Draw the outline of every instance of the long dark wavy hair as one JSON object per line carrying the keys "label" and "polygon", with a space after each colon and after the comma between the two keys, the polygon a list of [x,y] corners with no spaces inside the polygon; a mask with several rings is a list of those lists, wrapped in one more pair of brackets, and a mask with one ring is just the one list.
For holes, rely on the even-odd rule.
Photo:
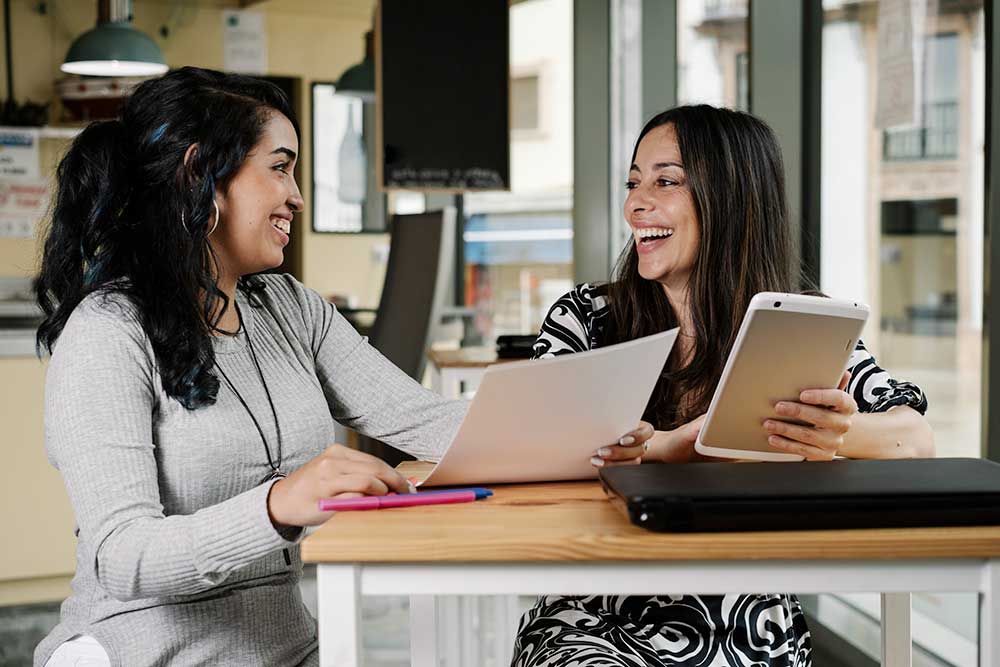
{"label": "long dark wavy hair", "polygon": [[[58,167],[54,206],[34,289],[45,316],[37,334],[37,349],[52,351],[73,309],[90,293],[101,292],[126,294],[152,346],[165,392],[191,410],[214,403],[220,383],[212,371],[215,359],[210,337],[229,300],[216,286],[217,261],[207,240],[216,189],[224,191],[262,135],[265,124],[275,111],[286,116],[298,133],[297,121],[287,98],[276,86],[256,78],[186,67],[140,84],[124,105],[119,119],[93,123],[80,133]],[[185,153],[194,143],[199,146],[185,165]],[[254,289],[244,281],[240,289]]]}
{"label": "long dark wavy hair", "polygon": [[[704,105],[678,107],[659,114],[648,121],[638,137],[631,159],[634,163],[639,144],[650,130],[670,124],[675,130],[685,172],[700,228],[700,241],[688,286],[694,342],[689,364],[681,366],[676,355],[672,355],[647,406],[644,418],[659,429],[672,429],[706,412],[752,295],[762,291],[790,291],[796,288],[796,255],[791,240],[786,203],[783,165],[779,146],[773,131],[762,121],[746,113]],[[634,240],[630,239],[617,261],[612,280],[608,287],[610,314],[605,335],[611,344],[665,331],[678,325],[678,319],[660,283],[643,279],[638,273],[638,257]]]}

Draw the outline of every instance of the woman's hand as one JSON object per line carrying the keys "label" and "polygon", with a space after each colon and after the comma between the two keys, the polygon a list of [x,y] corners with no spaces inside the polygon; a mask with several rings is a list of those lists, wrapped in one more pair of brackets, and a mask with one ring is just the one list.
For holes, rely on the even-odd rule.
{"label": "woman's hand", "polygon": [[318,500],[326,498],[366,495],[384,495],[392,491],[399,493],[408,493],[415,490],[408,481],[384,462],[368,454],[335,444],[297,470],[273,484],[268,497],[268,509],[270,517],[275,526],[306,526],[322,524],[330,517],[330,512],[321,512],[318,508]]}
{"label": "woman's hand", "polygon": [[675,429],[667,431],[657,431],[655,435],[651,440],[649,450],[644,460],[652,462],[683,463],[695,461],[707,461],[711,459],[696,452],[694,447],[705,419],[705,414]]}
{"label": "woman's hand", "polygon": [[857,411],[857,405],[853,398],[846,390],[851,374],[846,371],[837,389],[812,389],[801,392],[799,402],[781,401],[775,405],[775,414],[782,418],[788,418],[806,422],[806,425],[791,424],[771,419],[765,420],[763,427],[769,435],[768,442],[774,448],[780,451],[801,455],[808,460],[831,460],[844,445],[845,436],[851,428],[852,417]]}
{"label": "woman's hand", "polygon": [[650,438],[654,435],[654,428],[647,422],[641,421],[636,429],[622,436],[617,443],[600,448],[591,459],[591,463],[596,467],[602,467],[611,465],[634,464],[641,463],[643,454],[648,450]]}

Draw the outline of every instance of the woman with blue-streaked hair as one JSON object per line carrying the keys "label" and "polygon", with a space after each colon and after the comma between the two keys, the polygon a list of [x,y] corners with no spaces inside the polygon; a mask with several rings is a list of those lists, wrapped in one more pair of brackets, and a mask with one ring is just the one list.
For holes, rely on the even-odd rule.
{"label": "woman with blue-streaked hair", "polygon": [[378,458],[333,444],[335,420],[423,459],[439,459],[467,409],[425,390],[377,353],[330,304],[288,275],[255,275],[279,266],[303,200],[292,173],[299,153],[297,122],[285,96],[272,84],[247,77],[185,67],[139,86],[125,104],[120,119],[92,124],[79,135],[58,168],[58,191],[36,287],[45,319],[38,332],[38,344],[52,353],[47,376],[45,413],[47,454],[63,476],[77,523],[77,565],[71,595],[62,606],[60,622],[36,649],[35,665],[317,665],[316,625],[302,603],[297,585],[301,572],[297,543],[305,527],[322,523],[330,514],[318,512],[318,499],[346,494],[383,494],[413,490],[408,482]]}

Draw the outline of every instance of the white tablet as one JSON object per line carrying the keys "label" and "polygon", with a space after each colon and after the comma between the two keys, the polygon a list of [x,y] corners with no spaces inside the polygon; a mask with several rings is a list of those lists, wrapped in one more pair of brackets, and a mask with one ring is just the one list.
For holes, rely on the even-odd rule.
{"label": "white tablet", "polygon": [[638,424],[676,338],[677,328],[673,330],[602,348],[545,359],[495,365],[487,368],[464,420],[445,455],[426,479],[424,485],[445,485],[569,480],[595,478],[598,472],[589,461],[599,447],[612,444]]}
{"label": "white tablet", "polygon": [[778,293],[758,293],[751,301],[713,397],[695,447],[696,451],[708,456],[771,461],[798,461],[804,457],[773,449],[767,442],[767,433],[762,426],[764,419],[777,419],[772,408],[780,400],[797,401],[802,390],[837,387],[860,336],[869,311],[864,303],[814,296]]}

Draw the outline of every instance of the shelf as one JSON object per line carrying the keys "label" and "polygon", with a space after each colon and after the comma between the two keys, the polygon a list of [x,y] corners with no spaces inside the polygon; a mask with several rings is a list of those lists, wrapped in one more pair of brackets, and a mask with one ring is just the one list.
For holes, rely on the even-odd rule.
{"label": "shelf", "polygon": [[44,126],[39,128],[40,138],[47,139],[73,139],[85,128],[82,126],[78,127],[66,126]]}

